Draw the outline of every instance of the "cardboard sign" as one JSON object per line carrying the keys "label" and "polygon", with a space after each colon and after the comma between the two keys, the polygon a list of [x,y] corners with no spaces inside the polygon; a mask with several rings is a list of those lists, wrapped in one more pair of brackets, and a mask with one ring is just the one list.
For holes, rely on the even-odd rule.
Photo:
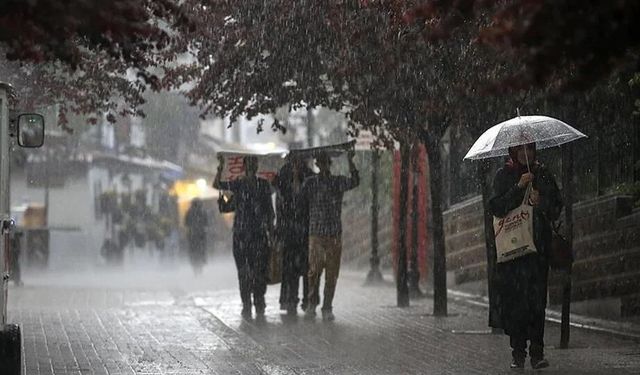
{"label": "cardboard sign", "polygon": [[355,141],[349,141],[341,144],[302,149],[291,150],[288,152],[264,153],[257,153],[219,152],[225,159],[225,163],[221,178],[221,181],[232,181],[240,177],[245,175],[244,160],[244,156],[255,156],[258,160],[258,170],[257,175],[271,182],[285,162],[285,157],[289,154],[295,154],[306,159],[311,159],[321,152],[325,152],[335,158],[339,157],[349,150],[354,148]]}
{"label": "cardboard sign", "polygon": [[221,179],[223,181],[232,181],[240,177],[245,175],[244,160],[244,156],[255,156],[258,160],[258,170],[257,175],[271,182],[275,177],[279,170],[285,162],[286,153],[252,154],[246,153],[220,152],[220,154],[225,158],[225,163]]}

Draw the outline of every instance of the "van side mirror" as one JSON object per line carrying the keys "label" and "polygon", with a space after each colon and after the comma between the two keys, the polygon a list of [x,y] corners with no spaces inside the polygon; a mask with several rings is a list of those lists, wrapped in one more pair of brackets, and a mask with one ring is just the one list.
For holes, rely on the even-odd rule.
{"label": "van side mirror", "polygon": [[17,138],[19,146],[27,148],[38,148],[42,146],[44,142],[44,118],[42,115],[33,113],[26,113],[18,115],[17,128]]}

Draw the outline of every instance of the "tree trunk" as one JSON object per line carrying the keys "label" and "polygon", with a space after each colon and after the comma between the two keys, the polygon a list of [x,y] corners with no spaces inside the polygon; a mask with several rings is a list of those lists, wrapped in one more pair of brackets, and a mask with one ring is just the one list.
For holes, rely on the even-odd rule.
{"label": "tree trunk", "polygon": [[409,145],[404,142],[400,146],[401,160],[399,210],[399,247],[397,273],[397,303],[398,307],[409,307],[409,296],[407,266],[407,248],[406,244],[407,232],[407,213],[408,187],[410,150]]}
{"label": "tree trunk", "polygon": [[632,138],[633,160],[633,165],[632,163],[633,171],[633,175],[634,177],[633,182],[640,182],[640,122],[637,116],[634,116],[632,120],[633,124],[632,129],[633,127],[634,137]]}
{"label": "tree trunk", "polygon": [[370,265],[371,267],[366,279],[366,284],[369,285],[379,283],[384,280],[379,268],[380,262],[378,251],[379,250],[378,227],[379,207],[378,186],[380,163],[380,157],[378,149],[377,150],[372,151],[372,163],[371,186],[372,197],[371,210],[371,252]]}
{"label": "tree trunk", "polygon": [[426,147],[428,157],[430,180],[431,205],[433,226],[433,269],[434,303],[433,312],[434,316],[447,316],[447,295],[446,272],[446,257],[442,203],[442,170],[440,148],[440,138],[436,135],[428,133],[424,135],[422,140]]}

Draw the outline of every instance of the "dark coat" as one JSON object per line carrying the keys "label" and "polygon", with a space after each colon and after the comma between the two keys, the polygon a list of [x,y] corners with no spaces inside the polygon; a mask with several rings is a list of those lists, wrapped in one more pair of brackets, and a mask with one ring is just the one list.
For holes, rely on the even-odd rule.
{"label": "dark coat", "polygon": [[274,216],[271,197],[271,188],[268,181],[262,178],[256,177],[243,177],[230,181],[220,181],[217,187],[221,190],[227,190],[233,192],[233,200],[235,209],[233,229],[234,236],[238,236],[242,237],[246,235],[257,236],[266,236],[266,230],[270,228]]}
{"label": "dark coat", "polygon": [[302,275],[306,272],[307,262],[309,219],[309,209],[308,202],[301,193],[304,180],[315,173],[305,166],[298,176],[298,188],[295,189],[293,169],[291,163],[286,163],[280,170],[273,183],[277,191],[276,204],[276,212],[277,222],[276,231],[278,239],[283,244],[283,274],[293,273],[297,275]]}
{"label": "dark coat", "polygon": [[185,224],[188,230],[188,239],[190,251],[193,255],[200,255],[204,254],[206,239],[206,228],[209,224],[207,213],[201,201],[194,200],[186,214],[185,220]]}
{"label": "dark coat", "polygon": [[[534,175],[533,188],[539,190],[540,200],[539,206],[534,207],[534,241],[538,254],[531,254],[506,262],[496,265],[496,280],[495,285],[501,319],[501,326],[508,335],[518,335],[526,337],[536,320],[543,319],[547,301],[548,251],[552,235],[551,223],[558,219],[562,207],[562,203],[559,190],[552,174],[543,165],[535,164],[531,170]],[[517,185],[521,175],[527,172],[526,168],[509,163],[498,171],[494,179],[493,192],[489,205],[491,214],[497,217],[504,217],[510,211],[521,205],[523,200],[526,189],[520,189]]]}

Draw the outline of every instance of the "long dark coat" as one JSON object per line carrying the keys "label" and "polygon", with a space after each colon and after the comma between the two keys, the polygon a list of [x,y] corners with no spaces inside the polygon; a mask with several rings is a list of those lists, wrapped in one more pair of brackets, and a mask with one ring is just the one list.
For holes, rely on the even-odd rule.
{"label": "long dark coat", "polygon": [[185,220],[185,224],[188,230],[188,235],[189,253],[191,261],[196,263],[203,264],[206,260],[206,228],[209,224],[209,220],[205,208],[200,200],[194,200],[186,214]]}
{"label": "long dark coat", "polygon": [[303,181],[314,173],[305,165],[298,176],[298,190],[295,189],[292,163],[287,163],[282,167],[273,183],[277,190],[276,205],[276,212],[277,222],[276,231],[278,239],[283,242],[283,274],[301,276],[306,275],[308,259],[309,211],[308,202],[301,193]]}
{"label": "long dark coat", "polygon": [[[562,206],[561,196],[553,175],[542,165],[535,163],[531,171],[534,175],[533,188],[539,190],[540,202],[534,209],[534,243],[537,249],[538,254],[531,254],[506,262],[498,264],[496,268],[496,286],[501,325],[506,334],[529,338],[531,330],[537,325],[543,324],[547,298],[548,254],[552,233],[551,222],[558,219]],[[509,162],[494,176],[493,193],[489,203],[491,214],[497,217],[504,217],[509,212],[522,204],[526,189],[520,189],[517,184],[522,174],[527,172],[526,168]]]}

